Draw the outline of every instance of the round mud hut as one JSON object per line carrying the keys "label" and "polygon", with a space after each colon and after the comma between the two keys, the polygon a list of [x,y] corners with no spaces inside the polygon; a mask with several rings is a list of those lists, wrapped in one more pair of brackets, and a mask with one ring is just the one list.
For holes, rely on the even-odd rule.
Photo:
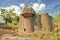
{"label": "round mud hut", "polygon": [[31,8],[33,7],[27,6],[23,9],[23,10],[21,14],[20,15],[19,26],[21,30],[22,31],[27,33],[31,33],[34,32],[34,26],[35,16],[34,11],[35,13],[34,9]]}

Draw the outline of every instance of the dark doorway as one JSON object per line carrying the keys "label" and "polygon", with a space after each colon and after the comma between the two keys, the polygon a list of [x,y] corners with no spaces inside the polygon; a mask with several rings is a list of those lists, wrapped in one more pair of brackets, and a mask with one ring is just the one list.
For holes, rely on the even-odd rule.
{"label": "dark doorway", "polygon": [[24,30],[25,31],[26,31],[25,27]]}

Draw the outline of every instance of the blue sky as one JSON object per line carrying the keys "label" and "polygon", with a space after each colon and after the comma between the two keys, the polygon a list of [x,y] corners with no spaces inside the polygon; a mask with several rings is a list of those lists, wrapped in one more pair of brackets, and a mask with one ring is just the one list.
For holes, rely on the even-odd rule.
{"label": "blue sky", "polygon": [[30,5],[32,8],[33,6],[33,9],[37,12],[48,12],[48,13],[53,15],[60,12],[60,0],[0,0],[0,8],[7,8],[8,7],[9,8],[13,6],[15,7],[15,5],[17,10],[15,11],[19,11],[17,13],[20,11],[21,13],[21,10],[25,7],[23,6]]}

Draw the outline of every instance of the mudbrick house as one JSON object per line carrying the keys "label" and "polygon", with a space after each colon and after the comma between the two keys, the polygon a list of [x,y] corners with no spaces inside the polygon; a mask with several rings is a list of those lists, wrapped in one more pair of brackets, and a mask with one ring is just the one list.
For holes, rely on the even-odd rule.
{"label": "mudbrick house", "polygon": [[35,16],[34,11],[30,6],[26,6],[22,12],[20,16],[19,25],[20,25],[20,29],[25,32],[30,33],[34,32],[34,28]]}
{"label": "mudbrick house", "polygon": [[48,13],[43,13],[39,14],[39,20],[40,24],[39,22],[40,26],[35,26],[36,15],[34,9],[32,7],[28,6],[26,6],[23,10],[21,14],[20,15],[19,25],[19,29],[23,31],[24,32],[29,33],[33,33],[33,32],[38,30],[38,29],[46,31],[44,30],[47,30],[52,31],[53,27],[53,26],[52,22]]}

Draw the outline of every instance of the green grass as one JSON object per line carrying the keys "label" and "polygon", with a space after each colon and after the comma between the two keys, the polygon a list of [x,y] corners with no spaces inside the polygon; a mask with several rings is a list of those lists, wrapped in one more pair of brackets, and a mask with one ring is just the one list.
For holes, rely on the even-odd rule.
{"label": "green grass", "polygon": [[11,26],[5,25],[0,25],[0,28],[5,29],[18,29],[18,26],[16,25]]}
{"label": "green grass", "polygon": [[0,28],[5,29],[13,29],[11,27],[7,26],[0,25]]}

